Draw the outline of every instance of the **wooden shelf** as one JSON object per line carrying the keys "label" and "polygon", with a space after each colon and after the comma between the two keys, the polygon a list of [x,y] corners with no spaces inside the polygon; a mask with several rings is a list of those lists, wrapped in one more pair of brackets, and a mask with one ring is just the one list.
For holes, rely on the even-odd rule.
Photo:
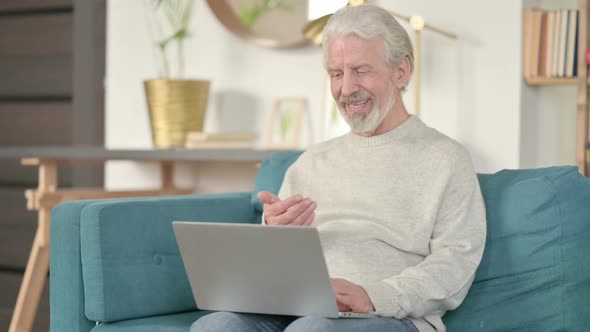
{"label": "wooden shelf", "polygon": [[[532,47],[541,47],[540,43],[535,43],[531,40],[527,40],[523,34],[523,74],[525,82],[532,86],[571,85],[576,86],[577,92],[576,123],[576,162],[581,173],[586,176],[590,171],[590,167],[586,166],[590,163],[590,151],[586,147],[589,137],[589,112],[588,108],[590,103],[590,82],[587,71],[588,65],[586,62],[586,51],[590,43],[590,27],[588,23],[590,12],[590,0],[577,0],[579,12],[578,16],[577,47],[577,60],[578,76],[565,78],[528,77],[532,71],[527,70],[527,66],[536,65],[526,57],[533,56]],[[523,16],[523,28],[526,17],[532,22],[533,18],[529,12],[529,16]],[[540,32],[531,30],[530,33],[534,32],[538,33]],[[543,17],[541,16],[541,23],[543,22]]]}
{"label": "wooden shelf", "polygon": [[[578,83],[578,78],[574,77],[562,78],[553,77],[549,78],[545,77],[530,77],[525,79],[528,85],[574,85]],[[590,85],[590,81],[586,83]]]}

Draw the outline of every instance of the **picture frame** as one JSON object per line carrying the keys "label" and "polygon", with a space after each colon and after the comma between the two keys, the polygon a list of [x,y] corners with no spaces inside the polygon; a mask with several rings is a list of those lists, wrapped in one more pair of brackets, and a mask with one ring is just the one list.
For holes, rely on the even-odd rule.
{"label": "picture frame", "polygon": [[267,133],[267,147],[273,149],[295,149],[299,148],[301,144],[303,120],[304,116],[307,111],[307,99],[299,97],[284,97],[280,98],[276,98],[269,119]]}

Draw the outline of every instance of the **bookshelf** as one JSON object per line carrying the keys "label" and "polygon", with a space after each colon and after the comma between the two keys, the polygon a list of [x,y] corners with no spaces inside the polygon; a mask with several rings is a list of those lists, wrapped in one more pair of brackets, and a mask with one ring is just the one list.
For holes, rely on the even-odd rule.
{"label": "bookshelf", "polygon": [[[578,4],[577,51],[575,60],[577,64],[577,75],[569,77],[563,75],[549,75],[545,76],[541,75],[541,64],[543,58],[532,59],[536,54],[531,50],[536,48],[543,49],[543,40],[535,42],[527,38],[528,31],[525,26],[528,19],[530,23],[531,18],[526,18],[526,8],[523,16],[523,78],[528,85],[535,86],[560,85],[575,85],[577,89],[576,134],[576,162],[579,169],[582,174],[588,176],[589,171],[587,166],[588,158],[586,147],[589,141],[588,134],[589,128],[588,105],[590,81],[588,77],[588,66],[586,63],[586,50],[588,47],[590,34],[588,30],[588,14],[590,0],[578,0]],[[537,33],[541,36],[543,32],[541,28],[541,31],[532,30],[531,36]],[[531,70],[530,63],[535,70]],[[539,66],[539,72],[535,66]],[[542,24],[537,21],[538,25]],[[536,56],[540,56],[538,52]]]}
{"label": "bookshelf", "polygon": [[528,85],[573,85],[578,83],[578,78],[575,77],[571,78],[566,78],[546,77],[527,77],[525,79]]}

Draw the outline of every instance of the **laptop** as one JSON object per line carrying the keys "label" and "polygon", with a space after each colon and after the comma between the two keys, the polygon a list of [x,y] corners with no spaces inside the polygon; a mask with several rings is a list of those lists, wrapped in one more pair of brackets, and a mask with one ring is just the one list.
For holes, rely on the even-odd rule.
{"label": "laptop", "polygon": [[313,227],[289,226],[276,226],[251,224],[173,221],[173,227],[197,307],[202,310],[224,311],[280,315],[303,316],[313,315],[334,318],[369,318],[378,315],[375,313],[367,313],[339,312],[331,284],[317,229]]}

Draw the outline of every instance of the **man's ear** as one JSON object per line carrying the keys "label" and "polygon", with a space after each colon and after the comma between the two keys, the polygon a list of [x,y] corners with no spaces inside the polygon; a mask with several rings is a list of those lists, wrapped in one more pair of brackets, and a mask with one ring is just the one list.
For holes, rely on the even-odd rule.
{"label": "man's ear", "polygon": [[396,74],[397,88],[401,90],[407,86],[410,79],[411,71],[411,65],[408,59],[404,58],[401,62],[396,71]]}

